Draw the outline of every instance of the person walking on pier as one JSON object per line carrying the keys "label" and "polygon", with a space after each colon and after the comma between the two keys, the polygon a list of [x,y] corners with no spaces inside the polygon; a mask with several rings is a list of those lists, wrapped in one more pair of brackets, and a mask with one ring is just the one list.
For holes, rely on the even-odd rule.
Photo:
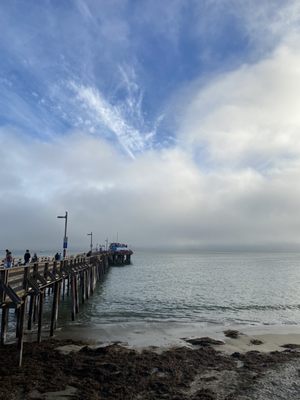
{"label": "person walking on pier", "polygon": [[12,266],[13,259],[12,258],[12,253],[7,249],[6,248],[6,253],[4,266],[7,268],[11,268]]}
{"label": "person walking on pier", "polygon": [[35,252],[31,260],[33,262],[37,262],[38,260],[37,254]]}
{"label": "person walking on pier", "polygon": [[24,255],[24,265],[28,264],[30,260],[31,256],[29,250],[26,250],[25,254]]}

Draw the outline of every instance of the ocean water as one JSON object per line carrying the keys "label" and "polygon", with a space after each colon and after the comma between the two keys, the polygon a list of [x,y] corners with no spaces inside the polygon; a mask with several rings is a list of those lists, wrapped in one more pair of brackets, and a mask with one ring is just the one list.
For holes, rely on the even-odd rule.
{"label": "ocean water", "polygon": [[[174,253],[152,252],[135,252],[132,258],[133,265],[121,267],[111,267],[103,282],[99,283],[93,296],[82,306],[76,320],[76,324],[110,324],[150,322],[181,323],[201,323],[208,326],[217,325],[300,325],[300,253],[242,253],[238,252],[210,253]],[[61,306],[61,324],[66,325],[65,314],[70,312],[68,301]]]}

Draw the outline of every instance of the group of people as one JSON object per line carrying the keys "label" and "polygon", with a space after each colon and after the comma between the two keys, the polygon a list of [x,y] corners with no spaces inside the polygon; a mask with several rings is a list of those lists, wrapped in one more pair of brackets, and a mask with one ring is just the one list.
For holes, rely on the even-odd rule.
{"label": "group of people", "polygon": [[[12,253],[10,250],[6,249],[6,253],[4,261],[4,267],[7,268],[11,268],[13,265],[13,260]],[[26,265],[31,262],[37,262],[38,260],[37,254],[35,252],[32,258],[31,259],[31,255],[28,249],[27,249],[24,255],[24,260],[23,265]]]}
{"label": "group of people", "polygon": [[[18,265],[26,265],[30,263],[30,262],[35,263],[33,262],[38,262],[38,258],[36,253],[35,252],[32,258],[30,252],[28,249],[27,249],[24,255],[24,259],[23,264],[20,260],[17,264]],[[14,260],[12,256],[12,252],[10,250],[6,249],[6,254],[4,260],[4,267],[7,268],[11,268],[14,264]],[[62,259],[61,255],[62,254],[57,252],[54,257],[55,261],[59,261]]]}

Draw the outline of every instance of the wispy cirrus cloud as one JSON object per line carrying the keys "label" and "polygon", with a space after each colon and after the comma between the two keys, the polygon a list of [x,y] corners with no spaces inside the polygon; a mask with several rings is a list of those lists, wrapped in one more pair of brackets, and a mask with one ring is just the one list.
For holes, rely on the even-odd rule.
{"label": "wispy cirrus cloud", "polygon": [[[134,81],[130,80],[124,68],[120,67],[122,79],[121,83],[124,85],[127,92],[123,100],[116,101],[114,105],[106,99],[99,89],[74,82],[70,82],[70,86],[76,95],[76,101],[81,109],[88,114],[93,122],[92,131],[101,135],[101,130],[99,133],[99,126],[114,134],[120,144],[124,148],[131,158],[135,158],[135,154],[143,151],[151,146],[151,138],[155,135],[155,131],[145,131],[145,122],[142,113],[142,103],[143,97],[142,92]],[[137,125],[139,129],[134,126],[133,124]]]}

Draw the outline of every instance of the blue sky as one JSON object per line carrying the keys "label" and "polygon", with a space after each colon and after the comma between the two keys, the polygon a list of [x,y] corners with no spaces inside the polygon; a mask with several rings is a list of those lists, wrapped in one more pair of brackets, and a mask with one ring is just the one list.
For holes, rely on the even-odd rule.
{"label": "blue sky", "polygon": [[[74,245],[81,246],[82,230],[97,230],[100,242],[107,236],[113,237],[115,228],[124,234],[124,240],[137,245],[154,244],[198,246],[255,246],[259,243],[297,242],[299,223],[294,219],[295,211],[291,191],[281,186],[288,181],[293,186],[299,158],[298,82],[299,6],[297,1],[203,0],[167,0],[163,1],[131,0],[16,1],[12,0],[0,4],[0,136],[3,154],[1,206],[3,221],[23,226],[33,219],[39,228],[29,237],[38,247],[57,242],[57,221],[50,218],[58,212],[67,209],[74,215],[73,234]],[[24,242],[24,231],[21,227],[17,236],[13,231],[1,241],[9,241],[10,246],[32,247],[31,243]],[[48,234],[41,240],[42,225],[46,223],[50,226]],[[270,234],[279,225],[284,227],[282,235]],[[223,233],[229,220],[232,234]],[[12,155],[8,157],[4,150],[8,145]],[[253,216],[259,217],[259,223],[253,225]],[[123,210],[120,219],[116,218],[117,210]],[[286,210],[294,209],[290,216]],[[135,232],[143,230],[142,236]]]}
{"label": "blue sky", "polygon": [[[38,136],[65,134],[73,128],[82,127],[88,118],[80,103],[75,101],[71,83],[93,88],[101,93],[110,106],[118,109],[129,126],[138,130],[143,137],[150,132],[156,133],[151,142],[145,145],[164,146],[169,142],[167,138],[173,131],[173,116],[169,104],[176,92],[193,80],[225,71],[254,58],[255,45],[244,28],[243,19],[224,3],[183,1],[167,1],[162,3],[146,1],[50,1],[43,2],[29,1],[14,1],[1,4],[1,24],[3,33],[0,43],[2,53],[0,68],[2,98],[0,120],[2,125],[9,124],[21,129],[29,135]],[[104,122],[95,117],[90,126],[100,135],[115,141],[115,136]]]}

